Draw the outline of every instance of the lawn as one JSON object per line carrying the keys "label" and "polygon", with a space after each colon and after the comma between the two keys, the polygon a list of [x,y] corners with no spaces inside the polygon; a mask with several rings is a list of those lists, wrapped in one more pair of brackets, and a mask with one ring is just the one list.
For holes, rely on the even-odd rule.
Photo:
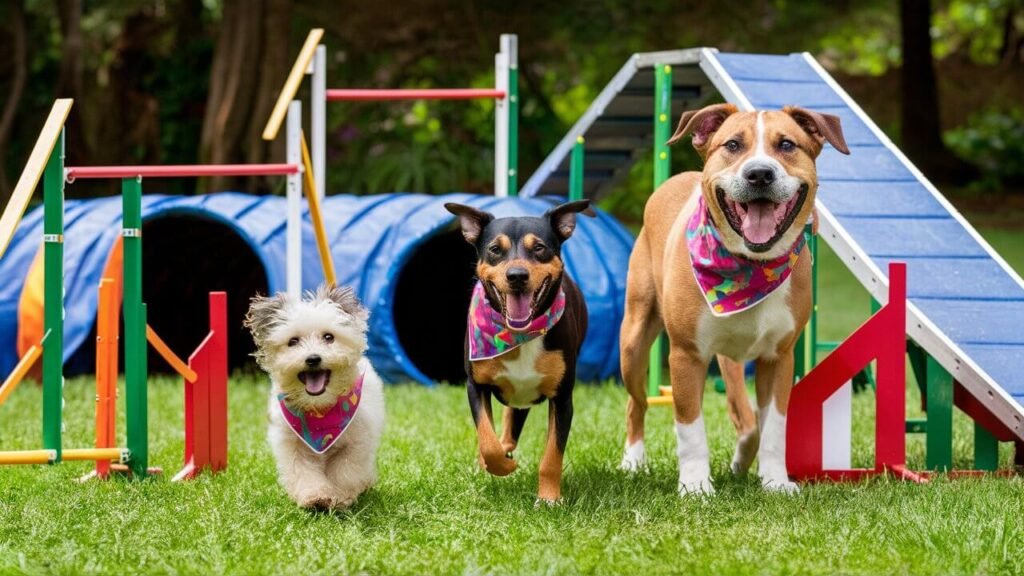
{"label": "lawn", "polygon": [[[308,513],[295,508],[276,483],[273,462],[264,438],[267,383],[261,376],[238,374],[230,384],[230,465],[225,473],[178,485],[166,479],[180,468],[183,448],[182,390],[176,379],[153,378],[150,385],[151,463],[165,468],[165,477],[143,481],[75,482],[89,467],[84,464],[0,468],[0,574],[105,572],[278,574],[283,573],[574,573],[639,574],[680,573],[769,574],[809,573],[1024,574],[1024,484],[1020,478],[940,479],[923,486],[883,478],[849,485],[808,485],[796,496],[765,493],[754,478],[734,479],[727,471],[734,435],[725,410],[725,398],[708,387],[705,406],[716,493],[713,498],[679,498],[670,409],[653,407],[647,421],[651,471],[633,477],[617,470],[624,434],[624,391],[614,384],[577,387],[575,421],[566,459],[563,505],[553,508],[533,508],[546,417],[533,415],[517,452],[521,468],[509,478],[494,478],[476,469],[475,438],[462,388],[395,385],[386,390],[389,420],[379,459],[381,480],[349,513]],[[823,253],[823,338],[839,338],[868,314],[868,300],[828,253]],[[26,384],[2,408],[0,435],[5,449],[38,448],[41,392]],[[66,446],[88,446],[92,440],[93,381],[72,378],[66,386]],[[872,394],[855,396],[854,465],[871,463]],[[957,414],[954,456],[957,467],[971,467],[972,423]],[[1020,235],[994,231],[1017,266],[1024,255]],[[910,466],[923,467],[923,440],[908,436]],[[911,416],[916,415],[917,391],[912,385],[907,393]],[[1010,466],[1011,446],[1001,447],[1001,467]]]}

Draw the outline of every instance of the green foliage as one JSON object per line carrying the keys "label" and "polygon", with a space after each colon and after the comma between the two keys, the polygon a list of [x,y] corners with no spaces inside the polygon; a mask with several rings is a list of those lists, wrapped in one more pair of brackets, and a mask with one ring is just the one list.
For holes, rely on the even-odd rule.
{"label": "green foliage", "polygon": [[1006,181],[1024,182],[1024,108],[1018,107],[1007,110],[990,109],[970,116],[967,126],[948,131],[944,135],[945,142],[951,149],[966,160],[980,167],[983,174],[982,179],[975,183],[975,188],[982,190],[999,190]]}
{"label": "green foliage", "polygon": [[[952,0],[945,9],[937,12],[933,19],[933,49],[936,58],[941,59],[958,52],[964,52],[977,63],[989,65],[999,62],[1004,45],[1004,23],[1010,10],[1020,9],[1023,3],[1019,0]],[[1016,22],[1012,24],[1018,29],[1024,29],[1024,22]]]}

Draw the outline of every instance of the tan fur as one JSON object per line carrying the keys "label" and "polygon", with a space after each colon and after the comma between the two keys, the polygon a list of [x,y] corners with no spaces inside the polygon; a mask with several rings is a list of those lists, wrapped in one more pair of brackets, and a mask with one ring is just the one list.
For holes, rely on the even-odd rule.
{"label": "tan fur", "polygon": [[561,496],[560,488],[563,469],[563,454],[557,445],[555,422],[555,409],[553,404],[549,404],[549,410],[548,429],[544,453],[539,468],[539,481],[538,500],[551,503],[558,502]]}
{"label": "tan fur", "polygon": [[[694,145],[706,160],[703,172],[688,172],[672,176],[653,193],[645,206],[643,227],[637,239],[630,260],[627,283],[626,312],[620,333],[623,377],[629,396],[627,403],[627,448],[643,439],[647,384],[648,350],[663,326],[670,340],[669,359],[675,418],[682,426],[694,423],[700,415],[707,367],[713,354],[748,350],[752,344],[740,330],[737,341],[726,342],[725,350],[705,350],[706,342],[698,341],[699,326],[712,335],[722,322],[712,316],[693,275],[689,252],[685,245],[685,227],[697,204],[695,194],[702,194],[727,250],[750,257],[742,236],[730,226],[716,196],[716,188],[735,174],[756,149],[757,112],[740,113],[727,104],[684,115],[674,140],[699,126],[721,123],[716,132],[694,136]],[[796,240],[813,211],[817,183],[814,160],[823,146],[824,136],[807,132],[788,112],[765,112],[763,116],[764,153],[782,164],[787,174],[807,185],[807,195],[790,226],[767,254],[753,256],[769,259],[785,252]],[[757,358],[756,388],[759,407],[764,410],[773,399],[778,412],[785,416],[792,381],[793,347],[811,312],[811,258],[805,249],[786,283],[788,291],[785,303],[792,317],[792,329],[779,334],[762,357]],[[739,437],[733,471],[745,472],[757,448],[757,424],[743,384],[742,361],[752,358],[721,356],[731,417]],[[755,307],[731,317],[735,322],[769,312]],[[784,138],[796,143],[798,149],[786,152],[774,146]],[[742,142],[742,148],[732,152],[723,145],[728,139]],[[828,135],[843,145],[841,131]],[[630,469],[637,462],[623,460]]]}
{"label": "tan fur", "polygon": [[[516,385],[511,376],[507,363],[512,363],[519,360],[523,347],[518,347],[506,353],[495,358],[471,362],[471,370],[474,381],[479,384],[489,384],[497,387],[502,397],[506,399],[518,396]],[[556,351],[545,351],[540,353],[533,363],[533,368],[542,376],[541,381],[537,388],[539,395],[537,399],[544,398],[549,399],[556,394],[566,369],[563,355]]]}

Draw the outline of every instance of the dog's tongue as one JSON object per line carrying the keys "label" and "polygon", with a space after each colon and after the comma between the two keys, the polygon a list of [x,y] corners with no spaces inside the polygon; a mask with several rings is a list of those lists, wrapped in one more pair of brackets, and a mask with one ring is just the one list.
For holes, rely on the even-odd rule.
{"label": "dog's tongue", "polygon": [[318,395],[324,392],[329,379],[329,372],[325,370],[303,372],[299,377],[305,385],[307,394],[314,396]]}
{"label": "dog's tongue", "polygon": [[531,313],[531,308],[532,294],[527,294],[506,294],[506,308],[508,316],[508,324],[511,329],[518,330],[526,328],[529,324]]}
{"label": "dog's tongue", "polygon": [[777,204],[767,201],[757,201],[748,203],[746,212],[742,217],[742,233],[746,240],[755,244],[763,244],[769,241],[774,236],[779,219],[776,213],[781,210],[784,216],[785,205]]}

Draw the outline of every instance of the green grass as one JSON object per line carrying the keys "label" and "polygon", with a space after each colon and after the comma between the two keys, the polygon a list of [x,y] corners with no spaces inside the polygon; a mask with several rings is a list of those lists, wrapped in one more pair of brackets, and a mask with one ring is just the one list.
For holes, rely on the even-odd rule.
{"label": "green grass", "polygon": [[[622,388],[612,385],[577,387],[575,423],[567,454],[563,506],[533,508],[546,417],[533,414],[518,452],[521,468],[509,478],[494,478],[476,469],[475,438],[462,388],[397,386],[386,389],[389,422],[379,457],[381,481],[346,514],[307,513],[296,508],[276,483],[273,461],[265,441],[267,384],[262,377],[237,376],[230,385],[230,465],[225,473],[175,485],[166,479],[180,468],[183,448],[182,389],[174,379],[154,378],[150,385],[151,464],[164,467],[165,476],[144,481],[75,482],[89,467],[75,462],[53,467],[0,467],[0,573],[279,573],[525,573],[924,574],[1024,574],[1024,482],[1017,478],[943,479],[921,486],[883,478],[855,484],[806,486],[796,497],[764,493],[754,478],[736,479],[726,472],[734,439],[723,396],[707,389],[705,408],[717,496],[707,499],[677,497],[671,411],[654,407],[647,420],[651,472],[630,477],[616,469],[624,436]],[[822,338],[839,340],[869,314],[868,298],[826,249],[822,254]],[[27,383],[0,410],[0,438],[5,450],[39,447],[41,391]],[[92,438],[93,385],[91,379],[74,379],[67,382],[65,446],[89,446]],[[873,394],[855,395],[854,465],[869,465],[872,459]],[[1018,270],[1024,262],[1024,243],[1019,232],[987,229],[986,235]],[[968,469],[972,462],[972,424],[963,415],[955,415],[954,464]],[[924,467],[923,438],[908,436],[909,465]],[[918,416],[916,386],[908,386],[908,416]],[[1005,444],[999,453],[1002,468],[1010,467],[1012,448]]]}

